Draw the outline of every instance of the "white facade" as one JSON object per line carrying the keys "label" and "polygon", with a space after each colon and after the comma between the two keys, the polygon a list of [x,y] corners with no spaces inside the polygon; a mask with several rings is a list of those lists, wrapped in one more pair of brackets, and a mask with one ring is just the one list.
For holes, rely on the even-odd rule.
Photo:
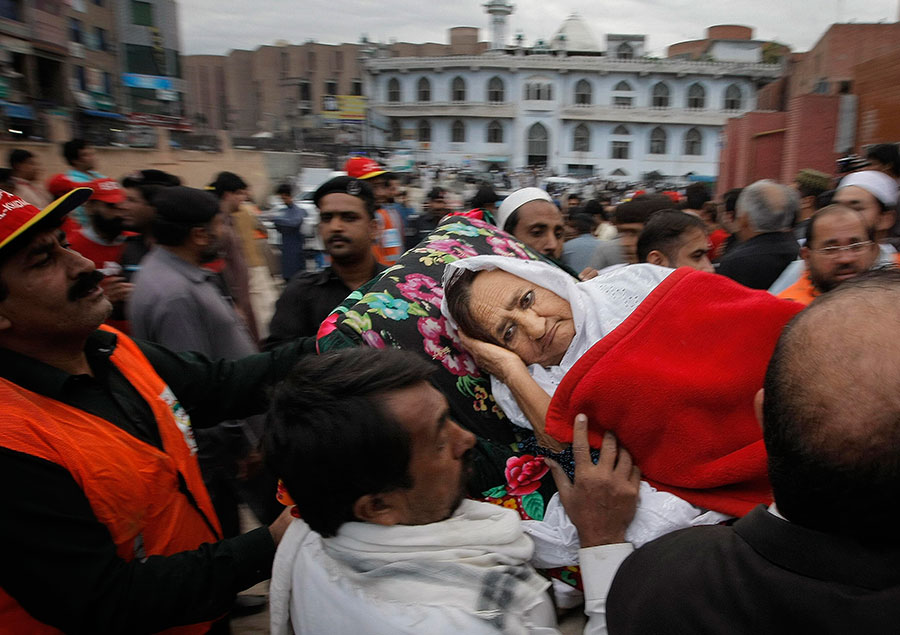
{"label": "white facade", "polygon": [[[387,122],[384,131],[373,130],[373,140],[387,146],[414,149],[418,160],[449,165],[482,167],[494,162],[511,169],[543,163],[559,174],[575,173],[637,181],[649,171],[669,176],[717,174],[720,131],[728,118],[756,108],[756,87],[779,76],[778,65],[642,59],[619,59],[603,55],[568,55],[558,50],[532,55],[522,50],[490,51],[482,55],[429,58],[378,58],[367,60],[370,102],[376,121]],[[616,45],[630,39],[634,49],[641,49],[641,36],[617,36]],[[539,142],[543,132],[547,143]]]}

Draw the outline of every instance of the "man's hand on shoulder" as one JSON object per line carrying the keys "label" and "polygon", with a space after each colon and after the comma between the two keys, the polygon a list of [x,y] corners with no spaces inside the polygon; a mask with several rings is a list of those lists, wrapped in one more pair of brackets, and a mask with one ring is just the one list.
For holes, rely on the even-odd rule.
{"label": "man's hand on shoulder", "polygon": [[580,414],[575,417],[572,446],[575,463],[575,478],[573,484],[558,463],[548,461],[557,486],[562,504],[578,531],[582,548],[625,542],[625,531],[635,515],[640,482],[640,471],[633,463],[630,454],[618,445],[614,435],[608,432],[604,436],[599,461],[595,465],[591,458],[587,432],[587,416]]}

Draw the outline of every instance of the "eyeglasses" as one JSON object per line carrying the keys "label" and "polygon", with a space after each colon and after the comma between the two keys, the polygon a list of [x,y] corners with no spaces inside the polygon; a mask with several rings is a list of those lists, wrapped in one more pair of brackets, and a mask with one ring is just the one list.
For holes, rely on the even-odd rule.
{"label": "eyeglasses", "polygon": [[864,252],[866,248],[873,244],[872,241],[862,241],[843,246],[832,246],[811,250],[825,258],[832,258],[836,257],[843,252],[848,251],[852,254],[856,255]]}

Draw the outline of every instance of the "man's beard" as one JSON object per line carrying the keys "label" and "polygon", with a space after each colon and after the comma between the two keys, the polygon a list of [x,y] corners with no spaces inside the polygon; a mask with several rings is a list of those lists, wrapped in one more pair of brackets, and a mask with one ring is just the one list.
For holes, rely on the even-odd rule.
{"label": "man's beard", "polygon": [[832,290],[847,280],[837,280],[834,276],[841,275],[847,273],[852,273],[858,276],[866,270],[860,271],[854,267],[848,266],[835,271],[832,277],[828,277],[820,275],[812,268],[809,269],[809,274],[810,280],[813,286],[820,294],[824,294]]}
{"label": "man's beard", "polygon": [[92,218],[92,224],[97,232],[104,237],[114,238],[119,236],[122,232],[124,227],[124,222],[122,218],[116,217],[108,219],[96,213]]}

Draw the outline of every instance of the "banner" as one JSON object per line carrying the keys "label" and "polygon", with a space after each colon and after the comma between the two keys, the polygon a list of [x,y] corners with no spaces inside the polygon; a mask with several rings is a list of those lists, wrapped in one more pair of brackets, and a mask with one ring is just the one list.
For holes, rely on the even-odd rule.
{"label": "banner", "polygon": [[327,95],[323,97],[323,105],[322,116],[325,121],[329,123],[364,123],[367,115],[365,114],[367,98],[363,96],[345,95]]}

